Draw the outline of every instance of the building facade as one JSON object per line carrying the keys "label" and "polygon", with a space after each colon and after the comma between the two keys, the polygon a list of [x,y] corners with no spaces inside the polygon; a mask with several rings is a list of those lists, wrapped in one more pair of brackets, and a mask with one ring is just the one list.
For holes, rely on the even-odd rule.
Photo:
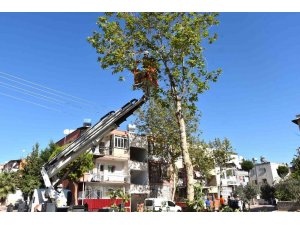
{"label": "building facade", "polygon": [[[91,153],[93,154],[94,168],[90,171],[84,174],[80,181],[78,189],[78,203],[83,204],[87,203],[90,211],[96,211],[102,208],[111,207],[112,204],[117,204],[121,203],[121,199],[114,200],[110,199],[110,193],[115,190],[120,189],[122,190],[130,196],[130,201],[124,205],[127,211],[136,211],[139,204],[143,203],[145,198],[149,196],[148,160],[148,144],[146,136],[137,135],[130,131],[125,131],[115,130],[102,139]],[[56,143],[59,145],[72,142],[80,137],[88,127],[80,127]],[[72,187],[68,187],[68,183],[65,181],[65,187],[72,189]]]}
{"label": "building facade", "polygon": [[282,163],[277,163],[267,162],[261,161],[261,163],[256,163],[253,169],[249,172],[250,180],[251,183],[256,184],[260,186],[265,184],[269,184],[271,186],[276,183],[280,181],[281,179],[277,172],[277,168],[280,166],[287,166],[286,164]]}

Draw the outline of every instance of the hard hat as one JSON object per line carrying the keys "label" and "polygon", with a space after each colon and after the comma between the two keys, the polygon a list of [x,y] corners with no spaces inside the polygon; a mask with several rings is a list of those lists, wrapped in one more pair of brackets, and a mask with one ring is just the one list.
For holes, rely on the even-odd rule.
{"label": "hard hat", "polygon": [[63,186],[64,185],[60,184],[56,187],[59,188],[63,188]]}

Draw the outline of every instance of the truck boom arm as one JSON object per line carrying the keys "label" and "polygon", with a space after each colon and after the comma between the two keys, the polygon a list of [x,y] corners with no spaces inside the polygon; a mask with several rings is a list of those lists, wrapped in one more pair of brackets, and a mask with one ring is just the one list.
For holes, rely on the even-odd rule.
{"label": "truck boom arm", "polygon": [[102,117],[98,123],[91,127],[79,138],[73,142],[60,153],[56,156],[43,165],[41,172],[46,188],[52,188],[56,186],[60,180],[56,176],[59,172],[80,156],[80,154],[96,147],[101,140],[113,130],[115,129],[147,101],[147,97],[143,96],[140,100],[134,99],[129,102],[116,112],[112,111]]}

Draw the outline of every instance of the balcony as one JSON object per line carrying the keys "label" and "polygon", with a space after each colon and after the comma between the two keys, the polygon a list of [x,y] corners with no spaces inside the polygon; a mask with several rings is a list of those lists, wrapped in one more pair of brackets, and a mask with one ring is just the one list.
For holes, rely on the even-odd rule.
{"label": "balcony", "polygon": [[128,150],[127,149],[123,149],[107,147],[101,147],[98,149],[98,153],[97,151],[93,154],[96,156],[108,158],[123,160],[128,160],[129,158]]}
{"label": "balcony", "polygon": [[222,179],[222,185],[226,185],[224,186],[229,185],[238,185],[236,177],[229,176],[231,177],[227,177],[227,179]]}
{"label": "balcony", "polygon": [[129,183],[130,181],[130,175],[121,173],[110,174],[106,173],[93,173],[95,174],[91,174],[91,181],[97,182],[110,183]]}
{"label": "balcony", "polygon": [[128,162],[128,168],[131,170],[148,170],[148,163],[143,162],[139,162],[130,160]]}
{"label": "balcony", "polygon": [[148,185],[143,185],[131,184],[130,187],[130,193],[133,194],[148,194],[150,191],[150,186]]}

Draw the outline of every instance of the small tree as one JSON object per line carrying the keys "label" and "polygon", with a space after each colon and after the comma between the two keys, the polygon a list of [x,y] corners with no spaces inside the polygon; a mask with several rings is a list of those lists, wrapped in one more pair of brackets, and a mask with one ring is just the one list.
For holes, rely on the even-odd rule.
{"label": "small tree", "polygon": [[289,168],[286,166],[278,166],[277,171],[278,175],[282,178],[284,178],[289,172]]}
{"label": "small tree", "polygon": [[41,168],[43,164],[43,162],[40,157],[40,150],[39,145],[37,142],[33,147],[32,152],[27,156],[25,160],[25,164],[22,170],[20,170],[20,175],[21,177],[19,185],[21,190],[23,193],[24,197],[31,196],[34,190],[40,188],[43,184],[41,172]]}
{"label": "small tree", "polygon": [[238,195],[244,203],[248,204],[248,206],[250,211],[250,203],[252,199],[256,197],[259,193],[259,189],[257,185],[249,184],[249,183],[245,186],[243,186],[241,185],[237,187],[233,194],[236,196]]}
{"label": "small tree", "polygon": [[193,201],[189,202],[187,202],[187,205],[189,209],[189,211],[193,211],[198,212],[203,210],[204,208],[204,204],[205,204],[204,200],[204,196],[205,196],[203,192],[203,188],[201,184],[196,184],[194,187],[195,192],[195,196]]}
{"label": "small tree", "polygon": [[269,200],[274,199],[275,189],[274,187],[269,185],[270,184],[265,184],[260,187],[261,198],[267,201],[271,201]]}
{"label": "small tree", "polygon": [[130,198],[129,194],[125,193],[122,189],[118,189],[114,190],[111,190],[109,193],[109,197],[114,201],[112,205],[111,204],[111,208],[115,209],[116,210],[123,211],[124,213],[125,209],[121,208],[118,207],[116,203],[116,199],[120,199],[122,200],[121,204],[125,204],[125,203],[129,202]]}
{"label": "small tree", "polygon": [[297,149],[297,153],[298,154],[294,155],[294,157],[291,163],[292,165],[293,170],[292,175],[294,177],[299,179],[300,177],[300,148]]}
{"label": "small tree", "polygon": [[243,160],[241,164],[242,171],[243,170],[248,172],[249,175],[249,172],[254,166],[253,162],[250,160]]}
{"label": "small tree", "polygon": [[0,203],[3,203],[6,199],[9,193],[15,193],[18,183],[18,173],[16,172],[9,172],[11,173],[3,172],[5,173],[0,173]]}
{"label": "small tree", "polygon": [[[64,176],[63,175],[68,173],[68,175],[64,178],[68,180],[69,180],[70,184],[72,184],[74,188],[73,199],[73,204],[78,205],[78,184],[80,179],[84,174],[85,173],[94,168],[93,158],[93,154],[82,153],[78,158],[65,168],[57,175],[60,177]],[[49,160],[62,151],[63,151],[64,147],[52,146],[55,149],[49,159]]]}
{"label": "small tree", "polygon": [[278,183],[274,185],[275,189],[275,196],[278,200],[283,201],[295,201],[300,202],[300,180],[292,177],[288,177],[287,179],[282,180]]}
{"label": "small tree", "polygon": [[[230,160],[232,159],[231,156],[234,152],[233,153],[233,148],[231,145],[230,141],[226,138],[222,141],[218,138],[215,139],[215,140],[209,143],[210,148],[213,150],[213,154],[215,165],[216,166],[220,168],[220,177],[221,179],[221,176],[224,171],[223,171],[228,165]],[[218,194],[220,197],[220,193],[222,188],[222,181],[220,178],[220,184],[218,189],[219,189]]]}

